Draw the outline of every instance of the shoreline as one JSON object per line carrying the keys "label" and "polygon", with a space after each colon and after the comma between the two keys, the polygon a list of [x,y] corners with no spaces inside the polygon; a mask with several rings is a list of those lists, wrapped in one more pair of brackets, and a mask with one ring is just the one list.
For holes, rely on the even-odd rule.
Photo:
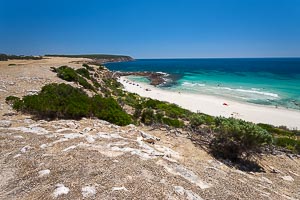
{"label": "shoreline", "polygon": [[[275,108],[261,105],[249,104],[223,98],[208,95],[200,94],[184,93],[171,91],[167,91],[144,83],[136,82],[130,80],[123,76],[118,79],[126,91],[139,94],[140,96],[147,97],[158,100],[165,101],[176,104],[184,108],[194,112],[199,112],[215,116],[233,117],[256,123],[264,123],[273,125],[278,126],[286,126],[291,129],[300,129],[300,112],[294,110],[290,110],[282,108]],[[135,83],[134,85],[131,83]]]}

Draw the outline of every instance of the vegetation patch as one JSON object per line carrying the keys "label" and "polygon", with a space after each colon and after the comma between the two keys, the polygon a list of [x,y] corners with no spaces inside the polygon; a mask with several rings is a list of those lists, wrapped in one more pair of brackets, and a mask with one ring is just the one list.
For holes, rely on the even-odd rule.
{"label": "vegetation patch", "polygon": [[81,73],[86,75],[86,72],[82,72],[86,69],[80,70],[79,68],[79,72],[67,66],[62,66],[58,68],[52,68],[53,71],[56,72],[58,77],[69,82],[74,82],[79,84],[85,88],[86,89],[93,90],[91,91],[96,91],[94,87],[89,83],[88,82],[81,74]]}
{"label": "vegetation patch", "polygon": [[84,68],[79,68],[81,69],[77,69],[76,72],[82,76],[90,80],[91,78],[88,70]]}
{"label": "vegetation patch", "polygon": [[6,98],[6,102],[10,102],[13,104],[13,108],[19,111],[26,113],[32,114],[38,118],[47,119],[53,119],[57,118],[62,119],[79,119],[83,117],[96,117],[110,122],[119,125],[128,125],[131,121],[131,117],[125,112],[122,109],[113,98],[106,99],[99,96],[98,95],[91,98],[82,90],[63,83],[61,84],[56,84],[55,83],[44,86],[39,94],[29,96],[25,96],[21,99],[11,96]]}
{"label": "vegetation patch", "polygon": [[87,64],[86,63],[81,66],[85,67],[87,70],[91,71],[95,71],[93,67],[91,67]]}
{"label": "vegetation patch", "polygon": [[21,56],[17,55],[12,55],[0,54],[0,61],[5,61],[13,59],[20,60],[40,60],[44,58],[41,56],[29,56],[19,55]]}
{"label": "vegetation patch", "polygon": [[216,133],[215,138],[211,141],[210,146],[212,152],[215,156],[229,159],[233,161],[237,161],[237,160],[242,158],[246,158],[252,153],[257,151],[257,149],[263,145],[272,143],[272,135],[270,134],[264,129],[260,127],[255,124],[241,120],[232,118],[228,118],[218,117],[215,121],[217,129],[215,129]]}
{"label": "vegetation patch", "polygon": [[296,153],[300,154],[300,141],[292,138],[284,137],[278,137],[274,139],[274,144],[281,147],[285,148],[295,153]]}

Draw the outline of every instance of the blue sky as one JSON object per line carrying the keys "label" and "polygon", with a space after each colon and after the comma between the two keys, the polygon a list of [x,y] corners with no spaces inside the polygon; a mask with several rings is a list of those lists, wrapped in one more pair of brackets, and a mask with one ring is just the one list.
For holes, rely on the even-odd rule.
{"label": "blue sky", "polygon": [[190,58],[213,57],[300,57],[300,0],[88,0],[84,1],[54,0],[29,0],[25,1],[17,0],[0,0],[0,52],[12,54],[40,55],[49,53],[68,54],[105,53],[130,55],[136,58]]}

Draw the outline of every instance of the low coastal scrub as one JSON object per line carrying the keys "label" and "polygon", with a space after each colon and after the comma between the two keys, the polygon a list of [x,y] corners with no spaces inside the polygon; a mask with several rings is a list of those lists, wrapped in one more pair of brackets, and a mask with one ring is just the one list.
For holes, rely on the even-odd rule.
{"label": "low coastal scrub", "polygon": [[74,82],[79,84],[85,88],[90,90],[95,91],[95,89],[85,78],[89,79],[90,78],[89,73],[87,70],[86,72],[84,68],[76,70],[73,69],[67,66],[62,66],[58,68],[52,68],[53,71],[56,72],[58,77],[69,82]]}
{"label": "low coastal scrub", "polygon": [[88,71],[95,71],[93,67],[91,67],[87,64],[86,63],[81,66],[85,67]]}
{"label": "low coastal scrub", "polygon": [[126,125],[131,123],[131,119],[129,115],[125,112],[121,108],[114,99],[110,98],[103,98],[97,95],[91,98],[82,90],[71,86],[67,84],[51,84],[44,86],[39,94],[35,95],[25,96],[21,99],[11,96],[6,98],[7,102],[11,102],[13,104],[13,108],[19,111],[26,113],[32,114],[38,118],[47,119],[53,119],[57,118],[62,119],[79,119],[83,117],[96,117],[110,122],[119,125]]}
{"label": "low coastal scrub", "polygon": [[274,144],[276,144],[276,145],[287,149],[295,153],[296,153],[300,154],[300,141],[292,138],[284,137],[278,137],[274,139]]}
{"label": "low coastal scrub", "polygon": [[[64,118],[77,119],[83,117],[96,117],[118,125],[126,125],[130,123],[143,124],[156,127],[165,126],[163,127],[180,128],[187,131],[201,141],[205,140],[205,142],[214,156],[231,160],[236,161],[247,159],[256,152],[263,146],[272,144],[289,150],[296,153],[300,153],[299,131],[293,131],[289,130],[284,127],[276,127],[265,124],[256,124],[237,119],[231,118],[215,117],[201,113],[193,113],[174,104],[169,103],[142,97],[136,94],[123,91],[122,86],[113,76],[109,71],[102,71],[88,65],[84,64],[82,68],[76,70],[66,66],[51,69],[62,79],[82,85],[84,88],[93,92],[94,96],[89,98],[83,90],[64,84],[52,84],[44,86],[42,90],[38,95],[26,96],[21,99],[11,96],[6,98],[6,102],[11,105],[17,110],[35,115],[42,118]],[[128,107],[132,115],[127,114],[122,108],[128,111]]]}
{"label": "low coastal scrub", "polygon": [[14,55],[0,54],[0,61],[5,61],[13,59],[20,60],[40,60],[44,58],[41,56],[28,56],[20,55],[22,56]]}
{"label": "low coastal scrub", "polygon": [[131,117],[125,112],[122,109],[116,101],[112,98],[103,98],[99,95],[95,95],[91,100],[92,100],[92,107],[93,115],[98,118],[101,119],[111,122],[118,125],[127,125],[131,123]]}
{"label": "low coastal scrub", "polygon": [[89,79],[90,81],[91,78],[88,70],[84,68],[79,68],[81,69],[77,69],[76,72],[87,79]]}
{"label": "low coastal scrub", "polygon": [[214,155],[229,159],[235,161],[241,158],[246,157],[246,158],[252,153],[257,151],[260,146],[272,143],[272,135],[270,134],[264,129],[260,127],[255,124],[241,120],[232,118],[228,118],[218,117],[215,121],[216,128],[215,130],[216,134],[214,139],[210,143],[211,150]]}

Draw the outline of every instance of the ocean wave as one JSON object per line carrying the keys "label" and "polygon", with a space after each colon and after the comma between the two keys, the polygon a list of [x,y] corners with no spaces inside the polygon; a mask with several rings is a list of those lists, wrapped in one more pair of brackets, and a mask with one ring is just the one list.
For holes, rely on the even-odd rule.
{"label": "ocean wave", "polygon": [[163,72],[156,72],[156,73],[164,75],[165,77],[170,75],[170,74]]}
{"label": "ocean wave", "polygon": [[241,92],[246,93],[257,94],[261,95],[268,96],[276,98],[280,97],[279,96],[278,94],[269,92],[264,92],[257,90],[253,90],[253,87],[251,90],[241,89],[235,89],[227,87],[215,87],[218,89],[233,91]]}
{"label": "ocean wave", "polygon": [[187,86],[191,87],[198,86],[203,87],[206,85],[204,84],[196,83],[184,82],[183,81],[182,86]]}

